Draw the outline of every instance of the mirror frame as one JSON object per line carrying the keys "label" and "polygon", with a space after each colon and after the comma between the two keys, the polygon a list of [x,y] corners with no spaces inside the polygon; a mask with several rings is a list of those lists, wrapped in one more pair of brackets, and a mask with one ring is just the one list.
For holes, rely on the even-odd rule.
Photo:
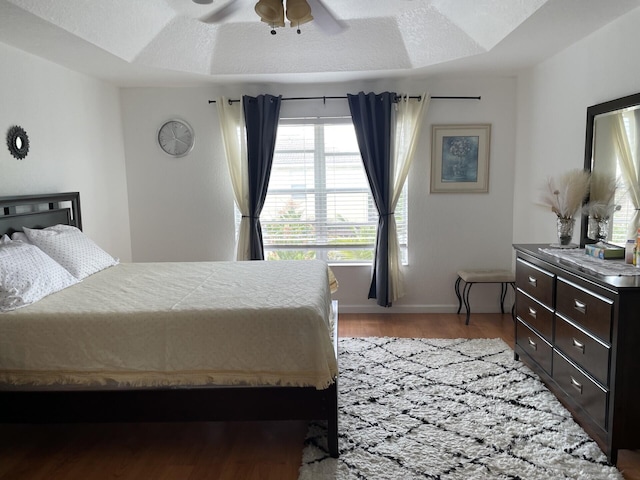
{"label": "mirror frame", "polygon": [[[584,162],[584,169],[591,172],[593,165],[593,146],[595,117],[599,115],[636,106],[640,106],[640,93],[636,93],[631,95],[587,107],[585,151]],[[585,244],[595,243],[595,240],[587,238],[588,230],[588,216],[582,213],[581,220],[581,228],[580,247],[584,248]],[[585,203],[589,202],[587,197]]]}
{"label": "mirror frame", "polygon": [[[29,151],[29,139],[25,130],[18,125],[15,125],[10,128],[7,133],[7,146],[12,156],[19,160],[25,159]],[[17,145],[19,141],[20,145]]]}

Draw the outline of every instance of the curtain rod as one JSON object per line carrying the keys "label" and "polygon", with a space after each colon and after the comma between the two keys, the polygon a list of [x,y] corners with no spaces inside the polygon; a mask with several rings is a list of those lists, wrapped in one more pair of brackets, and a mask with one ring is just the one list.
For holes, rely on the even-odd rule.
{"label": "curtain rod", "polygon": [[[326,100],[337,99],[347,99],[347,96],[316,96],[314,97],[292,97],[282,98],[283,101],[292,100],[322,100],[325,104]],[[481,96],[431,96],[430,99],[442,99],[481,100]],[[228,103],[235,103],[241,101],[238,99],[230,99]],[[420,100],[422,96],[409,96],[410,99],[416,99]],[[216,100],[209,100],[208,103],[216,103]]]}

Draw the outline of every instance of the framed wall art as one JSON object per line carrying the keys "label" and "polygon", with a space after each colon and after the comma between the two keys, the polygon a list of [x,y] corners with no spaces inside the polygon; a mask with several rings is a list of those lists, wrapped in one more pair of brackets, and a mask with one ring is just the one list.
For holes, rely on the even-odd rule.
{"label": "framed wall art", "polygon": [[491,124],[475,124],[473,125],[432,125],[431,185],[430,193],[488,193],[489,179],[489,161]]}

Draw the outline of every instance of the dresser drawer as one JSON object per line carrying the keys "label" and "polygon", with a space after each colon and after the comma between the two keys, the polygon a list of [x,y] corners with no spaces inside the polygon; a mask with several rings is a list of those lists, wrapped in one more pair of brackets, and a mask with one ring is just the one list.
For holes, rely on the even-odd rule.
{"label": "dresser drawer", "polygon": [[611,331],[613,307],[613,301],[601,296],[570,282],[562,277],[558,277],[557,283],[556,310],[563,315],[571,319],[610,345],[611,339]]}
{"label": "dresser drawer", "polygon": [[583,408],[596,423],[605,430],[607,429],[606,422],[607,401],[608,391],[599,385],[585,374],[558,351],[554,350],[553,355],[553,378],[560,387]]}
{"label": "dresser drawer", "polygon": [[555,325],[555,346],[582,368],[588,372],[604,385],[609,385],[609,372],[610,350],[609,346],[604,344],[600,341],[585,332],[562,317],[557,315]]}
{"label": "dresser drawer", "polygon": [[516,283],[517,287],[548,307],[553,309],[553,295],[555,275],[523,260],[518,258],[516,264]]}
{"label": "dresser drawer", "polygon": [[552,342],[553,326],[553,311],[518,289],[516,292],[516,315],[523,320],[545,338],[547,341]]}
{"label": "dresser drawer", "polygon": [[552,346],[547,342],[520,319],[518,319],[516,327],[516,343],[521,346],[524,351],[549,374],[551,374],[552,350]]}

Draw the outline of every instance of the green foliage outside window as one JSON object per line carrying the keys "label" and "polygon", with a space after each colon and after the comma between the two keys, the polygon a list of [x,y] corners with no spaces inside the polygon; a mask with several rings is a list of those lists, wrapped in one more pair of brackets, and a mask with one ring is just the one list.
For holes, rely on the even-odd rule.
{"label": "green foliage outside window", "polygon": [[[296,249],[296,247],[311,243],[316,234],[314,223],[305,222],[302,218],[304,208],[292,199],[278,213],[278,217],[276,221],[262,223],[265,234],[265,247],[268,251],[266,260],[305,260],[318,258],[316,249]],[[334,233],[335,237],[327,239],[327,245],[339,247],[342,243],[350,246],[357,245],[370,246],[367,248],[327,249],[327,260],[343,262],[369,262],[373,260],[373,249],[370,245],[376,234],[376,227],[368,225],[350,226],[346,230],[336,229],[340,234]],[[295,239],[295,241],[289,240],[288,248],[281,248],[269,250],[269,245],[276,244],[284,239]],[[344,218],[340,217],[334,223],[347,223]]]}

